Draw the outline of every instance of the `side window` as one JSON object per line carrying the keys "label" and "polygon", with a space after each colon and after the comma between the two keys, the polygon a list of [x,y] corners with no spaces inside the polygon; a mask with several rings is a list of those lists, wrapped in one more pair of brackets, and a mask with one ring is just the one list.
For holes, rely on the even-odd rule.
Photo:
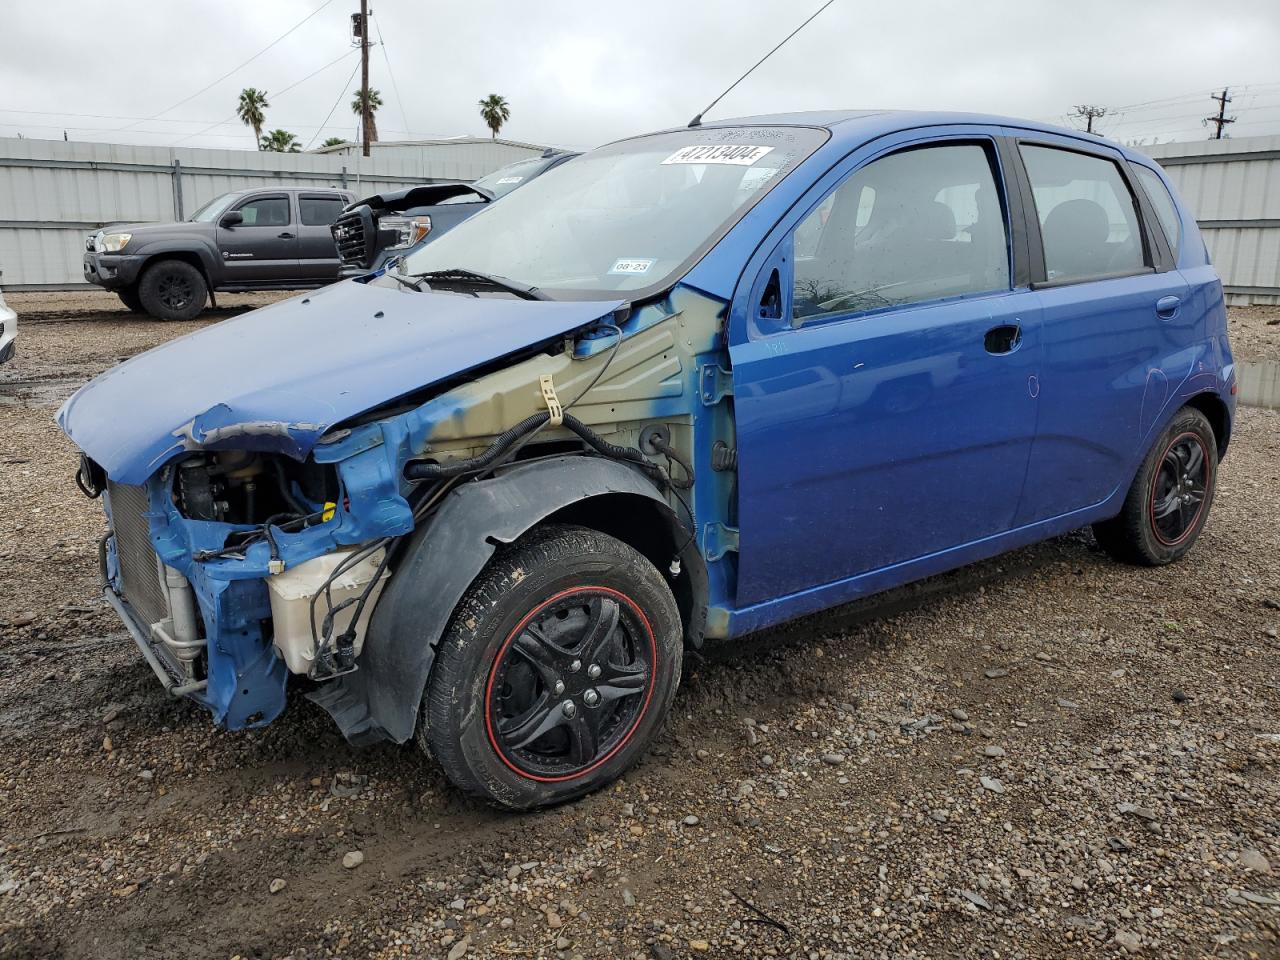
{"label": "side window", "polygon": [[1107,159],[1057,148],[1023,145],[1020,149],[1032,188],[1043,241],[1047,280],[1058,281],[1137,272],[1146,265],[1135,202],[1116,164]]}
{"label": "side window", "polygon": [[976,292],[1009,288],[1008,247],[1003,209],[987,149],[974,143],[914,148],[876,161],[857,171],[812,211],[794,232],[793,324],[799,324],[816,317],[849,313]]}
{"label": "side window", "polygon": [[1181,238],[1181,228],[1180,219],[1171,195],[1166,185],[1157,173],[1148,167],[1131,163],[1130,167],[1136,175],[1153,206],[1176,262]]}
{"label": "side window", "polygon": [[300,216],[301,224],[305,226],[328,226],[335,222],[345,205],[344,201],[338,197],[300,196],[299,201]]}
{"label": "side window", "polygon": [[287,196],[270,196],[251,199],[237,208],[243,218],[242,225],[248,227],[279,227],[288,226],[291,221],[289,200]]}

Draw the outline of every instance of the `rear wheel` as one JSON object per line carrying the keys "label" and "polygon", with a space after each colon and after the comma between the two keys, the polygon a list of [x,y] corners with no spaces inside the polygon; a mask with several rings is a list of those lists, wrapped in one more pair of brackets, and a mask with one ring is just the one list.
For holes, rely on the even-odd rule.
{"label": "rear wheel", "polygon": [[550,525],[498,554],[464,598],[442,640],[424,699],[417,736],[419,744],[436,758],[455,785],[505,807],[524,809],[564,802],[610,783],[637,761],[660,728],[678,686],[682,656],[682,624],[672,593],[655,566],[630,546],[593,530]]}
{"label": "rear wheel", "polygon": [[132,312],[140,314],[146,312],[141,300],[136,286],[121,289],[117,291],[117,295],[126,308]]}
{"label": "rear wheel", "polygon": [[202,274],[194,265],[181,260],[163,260],[147,267],[138,283],[138,295],[141,304],[148,314],[158,319],[169,320],[191,320],[203,310],[208,297],[208,287]]}
{"label": "rear wheel", "polygon": [[1187,406],[1179,412],[1153,445],[1132,484],[1121,512],[1116,518],[1094,525],[1093,530],[1100,545],[1118,559],[1132,563],[1155,566],[1173,562],[1187,553],[1203,529],[1213,501],[1218,461],[1216,439],[1207,418],[1198,410]]}

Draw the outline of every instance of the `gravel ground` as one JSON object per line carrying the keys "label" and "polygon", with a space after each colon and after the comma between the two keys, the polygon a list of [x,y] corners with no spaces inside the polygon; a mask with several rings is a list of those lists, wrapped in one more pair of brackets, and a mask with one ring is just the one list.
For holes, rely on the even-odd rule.
{"label": "gravel ground", "polygon": [[0,957],[129,957],[841,957],[1280,956],[1280,413],[1243,409],[1208,528],[1188,559],[1160,571],[1122,567],[1100,554],[1087,532],[1064,537],[892,594],[886,599],[693,657],[666,731],[648,759],[612,789],[555,811],[512,817],[460,798],[412,747],[350,750],[320,710],[298,696],[271,728],[238,734],[215,731],[201,710],[166,698],[97,593],[94,553],[102,515],[70,483],[75,456],[50,419],[71,384],[31,388],[33,376],[79,378],[200,323],[164,325],[73,306],[52,308],[23,328],[18,359],[0,372]]}
{"label": "gravel ground", "polygon": [[1280,360],[1280,306],[1231,307],[1228,312],[1228,330],[1235,360]]}

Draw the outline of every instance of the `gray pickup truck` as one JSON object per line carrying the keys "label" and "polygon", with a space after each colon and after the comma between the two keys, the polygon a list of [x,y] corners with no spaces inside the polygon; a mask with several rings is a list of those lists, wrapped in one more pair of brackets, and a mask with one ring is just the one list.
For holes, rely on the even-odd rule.
{"label": "gray pickup truck", "polygon": [[254,188],[224,194],[204,205],[186,222],[117,224],[100,230],[87,237],[83,268],[86,281],[116,292],[130,310],[166,320],[188,320],[199,314],[215,291],[242,291],[315,288],[338,280],[340,262],[329,228],[355,195],[336,189]]}

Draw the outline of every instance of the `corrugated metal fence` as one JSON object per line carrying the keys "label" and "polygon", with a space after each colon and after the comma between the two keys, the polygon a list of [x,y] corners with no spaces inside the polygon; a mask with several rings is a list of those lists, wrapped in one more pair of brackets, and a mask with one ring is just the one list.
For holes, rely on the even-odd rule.
{"label": "corrugated metal fence", "polygon": [[[220,193],[251,186],[345,186],[358,192],[441,179],[475,179],[500,165],[485,144],[434,145],[429,155],[420,150],[365,158],[334,155],[265,153],[0,138],[0,268],[6,288],[79,286],[84,234],[110,222],[180,220]],[[1232,303],[1280,303],[1280,136],[1162,144],[1144,149],[1165,168],[1197,218]],[[502,163],[514,158],[517,145],[503,143]],[[527,156],[536,156],[539,148],[529,147]]]}
{"label": "corrugated metal fence", "polygon": [[[345,187],[360,194],[437,180],[472,180],[497,167],[492,157],[465,147],[425,164],[421,156],[361,157],[176,148],[0,138],[0,269],[5,289],[83,286],[81,265],[85,234],[111,222],[183,220],[206,202],[225,192],[255,186]],[[525,155],[537,156],[540,151],[531,147]]]}
{"label": "corrugated metal fence", "polygon": [[1280,136],[1271,136],[1163,144],[1142,148],[1164,168],[1199,223],[1213,261],[1222,277],[1229,304],[1238,305],[1253,303],[1280,304]]}

